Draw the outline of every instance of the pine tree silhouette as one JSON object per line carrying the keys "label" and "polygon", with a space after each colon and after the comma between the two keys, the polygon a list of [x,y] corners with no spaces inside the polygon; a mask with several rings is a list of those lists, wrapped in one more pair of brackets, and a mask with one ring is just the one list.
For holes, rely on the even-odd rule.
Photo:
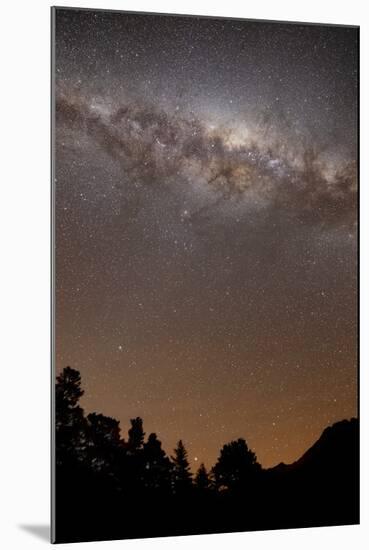
{"label": "pine tree silhouette", "polygon": [[195,485],[198,490],[203,491],[207,491],[209,490],[211,486],[211,482],[209,474],[204,464],[205,463],[201,463],[199,467],[195,476]]}
{"label": "pine tree silhouette", "polygon": [[68,366],[56,377],[55,398],[55,428],[56,450],[56,461],[59,465],[68,463],[74,460],[81,462],[85,459],[85,455],[88,445],[87,424],[83,410],[79,405],[79,400],[84,392],[81,388],[81,378],[79,372]]}
{"label": "pine tree silhouette", "polygon": [[171,488],[171,477],[172,465],[155,433],[151,433],[148,438],[148,441],[144,445],[143,451],[145,472],[144,470],[144,482],[146,489],[151,490],[169,492]]}
{"label": "pine tree silhouette", "polygon": [[93,470],[104,473],[110,476],[116,475],[117,460],[121,446],[119,421],[101,414],[94,413],[90,413],[87,417],[89,433],[91,443],[89,451],[90,457],[90,463]]}
{"label": "pine tree silhouette", "polygon": [[174,456],[172,457],[173,469],[173,489],[176,494],[187,492],[191,489],[192,485],[192,475],[190,470],[190,466],[187,457],[187,452],[181,439],[179,441],[177,446],[174,450]]}

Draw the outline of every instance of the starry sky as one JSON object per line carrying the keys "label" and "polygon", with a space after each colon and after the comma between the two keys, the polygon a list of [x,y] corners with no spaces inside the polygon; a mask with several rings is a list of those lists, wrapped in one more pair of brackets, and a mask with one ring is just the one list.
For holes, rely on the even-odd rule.
{"label": "starry sky", "polygon": [[56,371],[68,365],[80,370],[85,391],[82,404],[86,411],[97,411],[119,419],[124,437],[131,417],[142,416],[146,433],[156,431],[169,455],[180,437],[185,442],[193,469],[202,461],[211,468],[223,443],[244,436],[264,467],[295,460],[317,439],[328,424],[357,415],[357,102],[358,32],[357,28],[138,14],[57,8],[55,20],[55,167]]}

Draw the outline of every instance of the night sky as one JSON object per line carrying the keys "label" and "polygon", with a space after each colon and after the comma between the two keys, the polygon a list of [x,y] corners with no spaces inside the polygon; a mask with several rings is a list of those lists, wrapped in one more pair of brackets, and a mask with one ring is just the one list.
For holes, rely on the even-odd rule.
{"label": "night sky", "polygon": [[356,150],[357,146],[357,28],[72,10],[56,9],[56,141],[55,145],[56,237],[56,371],[68,365],[80,371],[85,394],[81,403],[87,412],[97,411],[121,420],[122,436],[126,436],[130,417],[143,416],[146,434],[155,430],[169,455],[181,437],[186,445],[193,468],[202,461],[211,468],[223,443],[244,436],[264,467],[297,459],[319,436],[327,424],[357,415],[357,210]]}

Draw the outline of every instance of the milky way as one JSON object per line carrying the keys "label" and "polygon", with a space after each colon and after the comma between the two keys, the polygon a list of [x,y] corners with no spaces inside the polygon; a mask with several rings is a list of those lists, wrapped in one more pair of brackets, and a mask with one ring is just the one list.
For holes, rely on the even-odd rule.
{"label": "milky way", "polygon": [[192,465],[201,460],[211,467],[222,444],[236,437],[245,437],[264,466],[295,460],[316,438],[328,423],[356,415],[357,357],[356,266],[357,184],[357,29],[353,28],[75,10],[56,9],[55,87],[56,293],[56,369],[69,365],[80,370],[86,391],[82,406],[119,418],[124,436],[131,416],[143,416],[146,432],[156,431],[169,453],[181,437],[189,449]]}

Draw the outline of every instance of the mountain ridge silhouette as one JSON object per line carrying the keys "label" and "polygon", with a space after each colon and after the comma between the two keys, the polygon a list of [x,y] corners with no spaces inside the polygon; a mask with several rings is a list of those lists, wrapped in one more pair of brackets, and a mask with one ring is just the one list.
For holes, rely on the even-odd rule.
{"label": "mountain ridge silhouette", "polygon": [[274,466],[264,469],[267,471],[282,470],[286,471],[302,467],[310,461],[318,457],[318,455],[324,452],[323,447],[328,447],[339,432],[344,433],[342,432],[356,431],[359,427],[359,421],[355,416],[350,419],[344,419],[336,422],[324,428],[318,439],[296,460],[290,463],[281,462]]}

